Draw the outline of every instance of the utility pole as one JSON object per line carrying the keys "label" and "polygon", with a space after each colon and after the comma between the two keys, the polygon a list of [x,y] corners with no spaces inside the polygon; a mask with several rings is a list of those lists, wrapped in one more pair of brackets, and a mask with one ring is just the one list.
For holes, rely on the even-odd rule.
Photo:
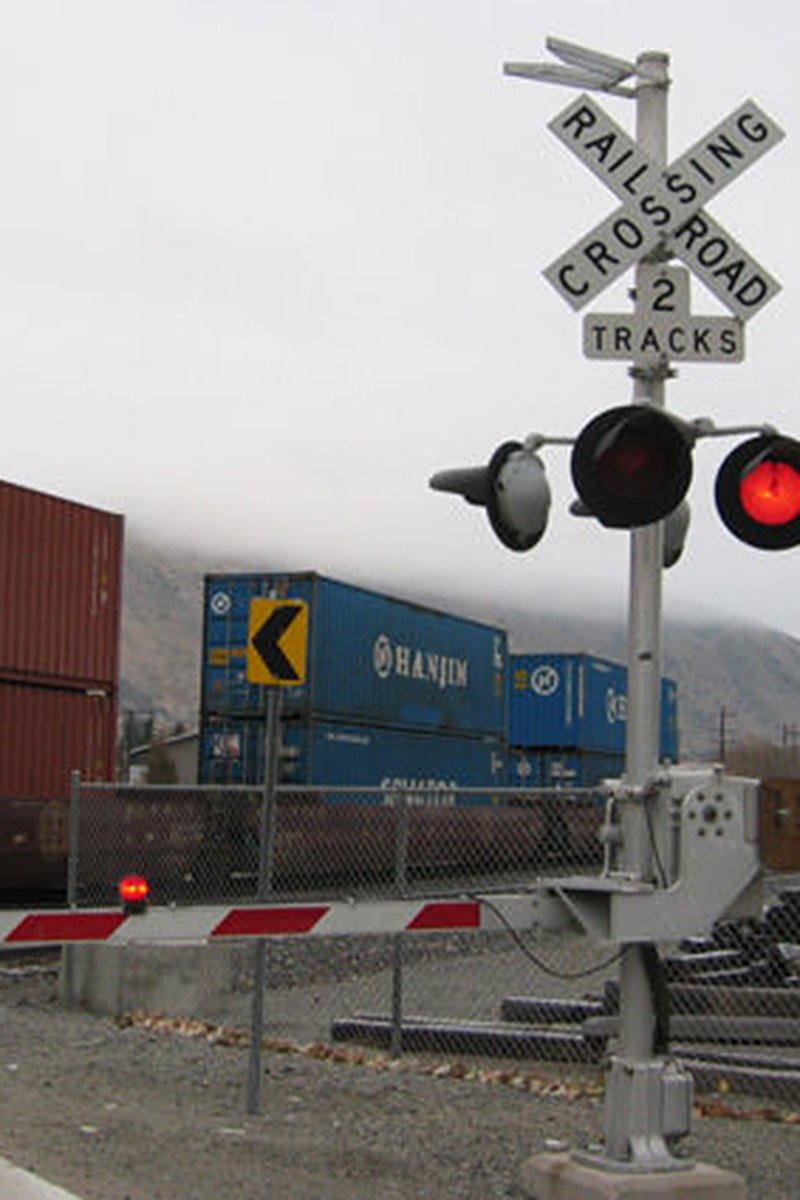
{"label": "utility pole", "polygon": [[719,711],[719,715],[717,747],[718,760],[724,764],[729,747],[729,735],[728,737],[729,725],[733,714],[723,704]]}

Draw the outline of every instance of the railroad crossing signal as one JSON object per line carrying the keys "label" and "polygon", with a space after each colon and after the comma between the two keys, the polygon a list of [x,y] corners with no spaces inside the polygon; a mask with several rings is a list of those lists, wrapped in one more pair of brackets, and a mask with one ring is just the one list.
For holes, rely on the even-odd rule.
{"label": "railroad crossing signal", "polygon": [[306,678],[309,610],[307,602],[294,599],[255,599],[250,603],[247,654],[247,679],[252,683],[275,686],[296,686],[304,683]]}
{"label": "railroad crossing signal", "polygon": [[[623,203],[543,273],[574,310],[579,310],[636,263],[635,313],[591,315],[584,323],[584,349],[589,357],[633,360],[634,403],[595,415],[575,440],[529,434],[525,445],[535,450],[550,442],[573,441],[572,478],[581,498],[571,511],[596,517],[604,526],[631,529],[628,641],[629,719],[626,738],[625,796],[633,800],[620,820],[620,855],[606,881],[579,878],[562,882],[571,914],[585,902],[588,928],[597,929],[598,897],[607,883],[614,900],[633,884],[643,892],[632,899],[639,938],[622,947],[620,974],[620,1045],[610,1060],[605,1093],[603,1156],[583,1156],[583,1165],[601,1168],[596,1178],[570,1176],[567,1163],[544,1156],[531,1161],[526,1179],[533,1194],[550,1194],[557,1178],[568,1189],[604,1196],[609,1172],[652,1174],[653,1196],[674,1192],[666,1173],[693,1168],[673,1154],[673,1144],[690,1130],[691,1077],[673,1075],[660,1046],[655,911],[674,890],[666,877],[655,887],[653,911],[646,912],[644,890],[650,888],[657,851],[651,805],[658,758],[661,598],[661,569],[679,556],[688,523],[686,493],[692,476],[692,448],[697,437],[758,432],[729,456],[717,479],[716,498],[722,520],[738,538],[767,550],[800,544],[800,445],[762,425],[719,430],[707,417],[687,422],[666,414],[664,391],[670,360],[740,362],[744,352],[742,327],[781,287],[705,210],[704,204],[783,138],[782,130],[749,99],[682,156],[666,166],[667,55],[651,51],[639,55],[634,66],[588,49],[548,38],[548,46],[564,64],[508,64],[507,73],[630,96],[637,101],[637,141],[633,140],[585,94],[568,106],[549,127]],[[690,316],[688,272],[664,265],[675,255],[729,308],[734,320]],[[698,873],[716,899],[731,849],[742,850],[747,837],[742,824],[732,846],[693,841],[691,847],[714,848],[714,858]],[[692,882],[691,908],[703,907]],[[632,90],[623,83],[634,71],[638,81]],[[749,862],[758,870],[757,852]]]}
{"label": "railroad crossing signal", "polygon": [[[584,352],[588,358],[633,360],[635,378],[664,382],[670,361],[734,363],[744,359],[744,323],[780,291],[780,284],[707,214],[702,206],[784,138],[783,130],[749,99],[669,166],[663,167],[584,93],[549,124],[552,131],[624,204],[543,272],[573,309],[580,309],[636,262],[635,310],[631,314],[591,313],[584,320]],[[486,466],[439,472],[429,481],[433,489],[460,493],[473,505],[485,505],[495,534],[512,550],[528,550],[538,543],[545,530],[550,502],[543,465],[536,451],[547,442],[573,442],[572,477],[580,498],[571,511],[594,517],[607,527],[635,529],[666,519],[662,564],[669,567],[680,556],[690,516],[685,497],[692,475],[692,451],[697,437],[714,434],[713,422],[680,422],[651,403],[614,408],[596,416],[575,439],[530,435],[524,443],[504,443]],[[742,541],[765,550],[785,549],[800,544],[800,443],[776,435],[765,425],[746,429],[761,434],[728,457],[719,474],[715,490],[718,510],[728,529]],[[538,64],[513,64],[510,73],[562,82],[584,82],[588,63],[597,75],[592,86],[619,91],[626,64],[556,41],[551,46],[568,65],[553,72]],[[692,316],[690,309],[690,268],[734,314],[730,317]],[[673,253],[687,266],[666,265]]]}
{"label": "railroad crossing signal", "polygon": [[703,209],[703,205],[783,138],[783,131],[753,102],[748,100],[682,156],[663,169],[589,97],[583,94],[549,124],[551,130],[624,203],[545,270],[544,275],[574,309],[581,309],[637,261],[643,260],[663,243],[695,273],[741,321],[749,319],[780,290],[780,285]]}

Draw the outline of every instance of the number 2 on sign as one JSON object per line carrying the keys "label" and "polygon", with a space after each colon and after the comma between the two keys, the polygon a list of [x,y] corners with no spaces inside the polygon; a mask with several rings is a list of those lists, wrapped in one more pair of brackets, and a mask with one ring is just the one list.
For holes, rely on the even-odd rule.
{"label": "number 2 on sign", "polygon": [[643,315],[650,313],[664,314],[671,316],[688,317],[690,308],[689,289],[689,274],[688,269],[646,265],[641,266],[637,287],[636,311]]}

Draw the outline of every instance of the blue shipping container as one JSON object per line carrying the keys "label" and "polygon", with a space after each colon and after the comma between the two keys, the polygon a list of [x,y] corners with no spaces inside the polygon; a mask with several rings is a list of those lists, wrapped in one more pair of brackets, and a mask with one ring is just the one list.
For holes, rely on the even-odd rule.
{"label": "blue shipping container", "polygon": [[605,779],[620,778],[624,772],[625,760],[623,754],[609,754],[587,751],[527,750],[515,748],[508,751],[507,785],[511,787],[530,788],[593,788]]}
{"label": "blue shipping container", "polygon": [[[382,793],[402,791],[407,794],[424,788],[436,790],[435,803],[487,803],[487,795],[458,798],[454,791],[459,787],[504,787],[506,766],[502,743],[490,738],[464,737],[314,719],[282,721],[279,782],[302,785],[375,787],[376,796],[364,796],[364,802],[376,802]],[[200,778],[202,783],[261,784],[264,772],[265,722],[254,718],[219,718],[207,722],[201,733]],[[424,803],[433,802],[429,795]]]}
{"label": "blue shipping container", "polygon": [[[584,654],[553,654],[511,655],[509,671],[509,744],[516,747],[570,749],[585,751],[624,754],[627,723],[627,668],[621,664]],[[678,754],[677,714],[677,690],[673,681],[664,679],[661,688],[660,756],[675,761]]]}
{"label": "blue shipping container", "polygon": [[664,678],[661,682],[660,739],[660,758],[662,762],[668,761],[677,764],[679,756],[678,705],[678,694],[677,683],[673,680]]}
{"label": "blue shipping container", "polygon": [[269,595],[306,601],[310,612],[307,680],[303,686],[283,689],[286,715],[324,717],[382,725],[504,737],[507,711],[507,640],[505,631],[309,573],[282,575],[207,575],[205,583],[202,714],[257,715],[265,708],[265,688],[247,680],[248,619],[251,601]]}

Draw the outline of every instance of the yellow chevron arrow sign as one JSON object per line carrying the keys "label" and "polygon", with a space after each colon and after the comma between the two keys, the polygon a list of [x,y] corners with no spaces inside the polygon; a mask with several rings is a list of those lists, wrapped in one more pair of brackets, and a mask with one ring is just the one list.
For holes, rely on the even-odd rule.
{"label": "yellow chevron arrow sign", "polygon": [[266,685],[298,686],[306,680],[309,610],[307,602],[294,599],[271,600],[267,599],[256,599],[251,602],[249,613],[247,656],[247,677],[249,682]]}

